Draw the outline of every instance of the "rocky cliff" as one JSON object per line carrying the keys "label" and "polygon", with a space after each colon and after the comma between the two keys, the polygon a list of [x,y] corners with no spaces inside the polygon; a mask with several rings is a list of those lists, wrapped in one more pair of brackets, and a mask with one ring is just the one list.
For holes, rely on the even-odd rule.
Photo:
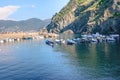
{"label": "rocky cliff", "polygon": [[52,19],[50,24],[47,26],[47,30],[50,32],[59,33],[64,32],[68,30],[72,30],[75,33],[94,33],[99,32],[105,34],[116,33],[120,33],[120,0],[70,0],[68,4],[58,13],[55,14]]}

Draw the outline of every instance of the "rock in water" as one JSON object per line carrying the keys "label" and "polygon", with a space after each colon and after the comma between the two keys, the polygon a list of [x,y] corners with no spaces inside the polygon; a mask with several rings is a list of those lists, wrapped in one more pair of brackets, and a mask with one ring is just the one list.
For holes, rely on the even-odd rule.
{"label": "rock in water", "polygon": [[71,30],[66,30],[68,31],[64,31],[63,34],[71,34],[75,33]]}

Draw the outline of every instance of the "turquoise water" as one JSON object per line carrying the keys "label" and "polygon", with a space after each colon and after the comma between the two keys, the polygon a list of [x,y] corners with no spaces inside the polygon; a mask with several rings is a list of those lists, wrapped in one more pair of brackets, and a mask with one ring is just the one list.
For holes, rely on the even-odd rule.
{"label": "turquoise water", "polygon": [[120,47],[119,43],[103,43],[95,44],[97,43],[83,44],[75,45],[71,46],[65,45],[56,45],[53,47],[51,47],[45,44],[43,39],[39,41],[27,41],[15,43],[5,44],[1,44],[0,47],[0,80],[120,80]]}

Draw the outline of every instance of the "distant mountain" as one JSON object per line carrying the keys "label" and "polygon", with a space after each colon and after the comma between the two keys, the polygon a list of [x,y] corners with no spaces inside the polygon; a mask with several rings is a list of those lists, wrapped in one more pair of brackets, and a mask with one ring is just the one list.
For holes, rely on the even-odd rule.
{"label": "distant mountain", "polygon": [[22,32],[31,31],[38,31],[42,28],[46,27],[50,22],[50,19],[42,20],[35,18],[31,18],[31,19],[19,21],[7,20],[0,20],[0,32],[15,32],[24,31]]}
{"label": "distant mountain", "polygon": [[65,32],[69,30],[73,31],[75,33],[95,33],[97,32],[105,34],[118,33],[120,34],[120,0],[70,0],[69,2],[60,12],[55,14],[52,18],[51,23],[47,26],[47,30],[50,32],[58,33]]}

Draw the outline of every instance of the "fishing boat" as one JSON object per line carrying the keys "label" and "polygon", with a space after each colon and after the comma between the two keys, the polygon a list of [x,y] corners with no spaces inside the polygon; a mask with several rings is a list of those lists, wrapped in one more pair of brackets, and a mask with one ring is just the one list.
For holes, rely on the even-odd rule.
{"label": "fishing boat", "polygon": [[5,41],[4,40],[0,40],[0,43],[4,43]]}
{"label": "fishing boat", "polygon": [[55,39],[55,43],[58,44],[64,43],[66,42],[62,39]]}
{"label": "fishing boat", "polygon": [[98,42],[99,41],[95,38],[91,38],[93,39],[90,41],[94,42]]}
{"label": "fishing boat", "polygon": [[44,42],[48,45],[53,46],[54,44],[55,43],[51,40],[47,40]]}
{"label": "fishing boat", "polygon": [[76,43],[75,41],[71,39],[67,39],[66,41],[67,45],[72,45]]}
{"label": "fishing boat", "polygon": [[80,38],[76,38],[72,40],[76,42],[76,43],[80,43],[81,39]]}
{"label": "fishing boat", "polygon": [[107,37],[106,40],[109,41],[114,41],[116,40],[112,37]]}
{"label": "fishing boat", "polygon": [[26,40],[33,40],[33,38],[31,37],[24,37],[21,39]]}

